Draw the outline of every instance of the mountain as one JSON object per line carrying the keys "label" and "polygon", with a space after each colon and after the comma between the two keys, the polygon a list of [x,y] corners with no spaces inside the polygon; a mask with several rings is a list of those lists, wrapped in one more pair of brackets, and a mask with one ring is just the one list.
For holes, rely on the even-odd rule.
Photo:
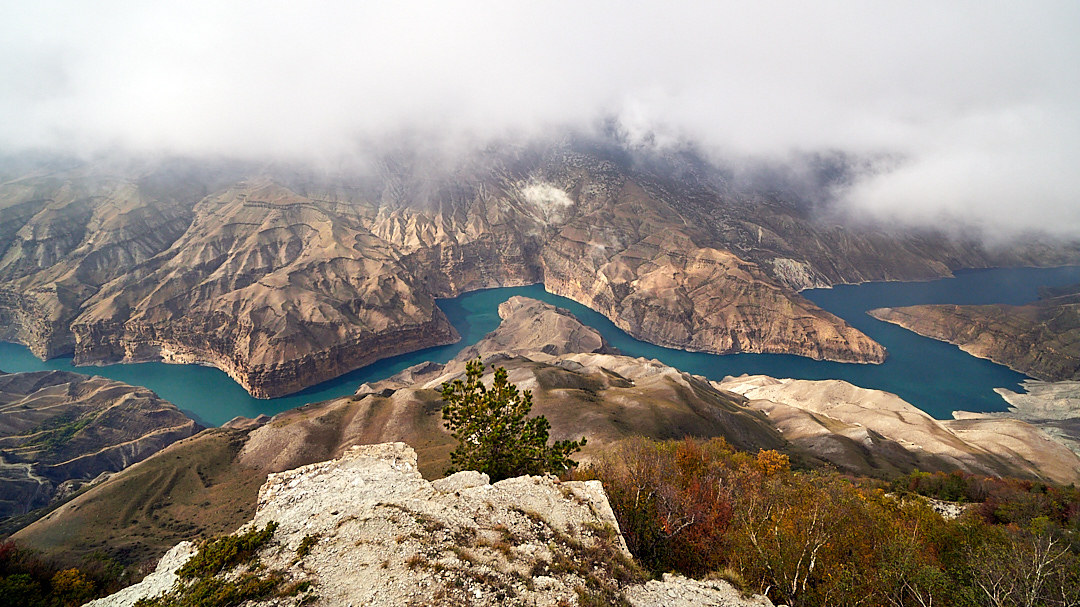
{"label": "mountain", "polygon": [[1068,288],[1043,292],[1048,296],[1027,305],[926,305],[878,309],[868,312],[875,318],[898,325],[924,336],[955,344],[970,354],[1002,364],[1035,378],[1048,381],[1080,380],[1080,284]]}
{"label": "mountain", "polygon": [[417,470],[430,480],[444,475],[455,442],[441,423],[441,382],[463,377],[467,360],[479,355],[486,363],[506,367],[511,381],[533,393],[533,413],[548,417],[553,440],[588,438],[585,450],[574,458],[586,462],[632,436],[666,439],[720,437],[742,450],[779,449],[810,465],[829,464],[851,473],[884,476],[913,470],[955,470],[1065,481],[1075,480],[1080,458],[1030,425],[1012,420],[992,420],[982,425],[977,436],[935,420],[893,395],[840,382],[799,382],[760,377],[711,382],[654,361],[612,354],[597,331],[581,324],[569,312],[535,300],[515,296],[499,307],[504,320],[496,331],[446,365],[426,362],[380,382],[362,385],[353,396],[302,406],[267,419],[239,420],[183,440],[101,482],[15,534],[14,539],[45,551],[78,555],[103,550],[124,563],[137,563],[160,555],[178,542],[203,534],[231,532],[253,516],[259,488],[269,474],[338,458],[354,445],[404,441],[415,449]]}
{"label": "mountain", "polygon": [[809,454],[842,470],[858,474],[887,477],[917,469],[925,471],[963,471],[975,474],[1043,479],[1062,484],[1080,482],[1080,455],[1072,451],[1068,440],[1062,440],[1054,424],[1040,418],[1012,415],[982,415],[954,412],[955,420],[936,420],[896,395],[883,391],[862,388],[840,380],[809,380],[777,379],[765,376],[740,376],[713,383],[718,389],[739,394],[747,398],[746,407],[763,412],[791,444],[789,449]]}
{"label": "mountain", "polygon": [[869,280],[914,280],[949,275],[953,269],[999,265],[1051,265],[1080,260],[1078,244],[1032,241],[995,249],[941,232],[893,229],[838,220],[790,186],[746,179],[690,150],[651,152],[571,136],[560,141],[497,145],[436,161],[413,150],[388,152],[362,167],[329,172],[295,167],[170,159],[55,163],[9,171],[0,186],[0,338],[25,343],[41,358],[72,354],[77,364],[153,360],[208,363],[223,369],[255,396],[270,397],[293,392],[381,358],[458,339],[434,300],[479,288],[537,283],[597,310],[635,337],[666,346],[711,352],[778,352],[848,362],[881,362],[886,354],[880,344],[796,294],[799,288]]}
{"label": "mountain", "polygon": [[[699,582],[675,576],[646,584],[620,534],[617,521],[599,480],[559,482],[551,477],[517,477],[490,484],[485,474],[465,471],[434,482],[426,481],[416,469],[416,453],[402,442],[354,447],[337,459],[271,475],[260,490],[257,512],[235,535],[248,538],[261,565],[254,578],[282,589],[245,605],[495,605],[629,604],[633,607],[715,605],[734,607],[768,607],[773,603],[760,595],[745,598],[727,582]],[[171,550],[154,573],[138,585],[91,603],[94,607],[120,607],[170,591],[182,597],[193,585],[217,575],[234,581],[242,563],[201,574],[201,580],[179,581],[176,570],[189,563],[198,570],[199,557],[189,541]]]}
{"label": "mountain", "polygon": [[104,478],[152,455],[175,441],[194,435],[202,428],[172,405],[146,389],[103,378],[58,371],[7,374],[0,373],[0,520],[29,513],[69,494],[86,484],[99,482]]}

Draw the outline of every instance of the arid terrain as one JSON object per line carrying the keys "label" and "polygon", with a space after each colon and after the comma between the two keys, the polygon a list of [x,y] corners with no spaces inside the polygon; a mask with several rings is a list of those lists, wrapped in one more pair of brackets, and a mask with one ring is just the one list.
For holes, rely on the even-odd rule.
{"label": "arid terrain", "polygon": [[[719,605],[730,607],[770,607],[773,603],[763,596],[745,596],[725,581],[700,582],[673,575],[646,584],[618,530],[618,523],[599,481],[558,481],[552,477],[522,476],[490,484],[487,476],[470,470],[430,483],[416,470],[416,453],[402,442],[352,447],[337,459],[271,475],[259,491],[258,508],[251,521],[236,533],[253,534],[268,528],[272,533],[258,549],[265,569],[283,577],[281,584],[306,582],[301,591],[247,603],[261,605],[475,605],[514,604],[537,605],[581,604],[588,598],[595,604],[626,604],[636,607]],[[197,553],[190,542],[182,542],[169,552],[153,575],[137,585],[90,604],[96,607],[126,607],[140,598],[152,599],[164,592],[185,593],[175,572]]]}
{"label": "arid terrain", "polygon": [[101,481],[109,475],[152,455],[175,441],[194,435],[203,428],[147,389],[65,371],[8,374],[0,372],[0,525],[7,526],[8,518],[26,514],[74,492],[84,485]]}
{"label": "arid terrain", "polygon": [[721,437],[742,450],[779,449],[808,464],[827,463],[851,473],[884,476],[914,470],[957,470],[1071,482],[1079,479],[1080,457],[1030,424],[1012,419],[988,420],[973,428],[967,422],[937,421],[892,394],[834,381],[808,382],[758,377],[712,382],[656,362],[613,354],[596,331],[583,325],[563,309],[518,296],[500,306],[503,321],[499,329],[446,365],[430,363],[414,367],[386,380],[361,386],[354,396],[304,406],[270,418],[237,421],[178,442],[98,484],[17,533],[13,538],[44,550],[78,554],[104,549],[130,563],[159,556],[179,541],[204,533],[230,532],[252,517],[259,487],[270,474],[339,457],[352,445],[401,441],[415,449],[418,469],[427,479],[442,477],[455,443],[441,421],[441,382],[464,376],[465,363],[474,356],[507,369],[511,381],[533,393],[533,414],[544,414],[552,424],[552,439],[589,439],[578,460],[589,461],[627,438]]}
{"label": "arid terrain", "polygon": [[[381,358],[458,339],[433,299],[486,287],[543,283],[546,289],[591,307],[634,336],[660,345],[710,352],[774,352],[847,362],[880,363],[887,354],[878,343],[796,294],[805,287],[871,280],[909,280],[948,276],[953,269],[1002,265],[1053,265],[1080,260],[1076,243],[1027,241],[990,249],[978,242],[927,230],[899,230],[835,220],[792,188],[744,179],[689,152],[645,153],[573,137],[554,143],[497,146],[450,161],[430,161],[413,154],[390,154],[364,168],[332,174],[280,166],[171,160],[24,163],[4,171],[0,189],[0,338],[25,344],[41,358],[73,354],[76,364],[156,360],[209,363],[225,371],[256,397],[289,394]],[[817,176],[823,189],[844,166],[834,163]]]}
{"label": "arid terrain", "polygon": [[988,359],[1044,381],[1080,380],[1080,284],[1067,288],[1044,292],[1043,298],[1026,305],[925,305],[873,310],[869,313],[879,319],[896,324],[925,336],[955,344],[972,355]]}

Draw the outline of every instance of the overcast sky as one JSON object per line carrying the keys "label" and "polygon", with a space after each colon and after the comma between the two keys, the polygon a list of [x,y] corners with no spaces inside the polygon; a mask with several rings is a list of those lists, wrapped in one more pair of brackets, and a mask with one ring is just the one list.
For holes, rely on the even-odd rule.
{"label": "overcast sky", "polygon": [[1080,2],[698,2],[276,2],[0,2],[0,149],[53,148],[84,153],[110,148],[192,154],[329,158],[405,130],[436,134],[446,141],[531,135],[562,127],[588,128],[604,116],[616,116],[631,137],[653,132],[660,143],[689,138],[720,155],[784,158],[794,151],[839,150],[896,159],[889,169],[867,177],[844,195],[847,205],[912,221],[932,221],[944,213],[978,218],[989,227],[1042,227],[1080,237]]}

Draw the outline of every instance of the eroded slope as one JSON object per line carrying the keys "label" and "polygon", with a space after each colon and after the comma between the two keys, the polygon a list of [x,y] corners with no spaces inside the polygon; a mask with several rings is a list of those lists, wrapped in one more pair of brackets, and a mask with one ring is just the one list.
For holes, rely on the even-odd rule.
{"label": "eroded slope", "polygon": [[152,455],[175,441],[196,434],[201,428],[177,409],[148,390],[99,377],[54,371],[29,373],[0,374],[0,519],[22,514],[47,505],[59,493],[68,493],[106,473],[117,472]]}
{"label": "eroded slope", "polygon": [[848,362],[881,362],[886,352],[868,337],[799,296],[794,289],[843,282],[928,278],[950,274],[954,268],[1010,264],[1051,264],[1080,259],[1076,243],[1024,243],[993,250],[937,232],[884,230],[874,226],[837,223],[792,192],[743,183],[689,151],[650,154],[572,137],[556,143],[502,144],[435,163],[415,154],[389,155],[363,170],[330,174],[280,166],[198,165],[167,160],[40,169],[0,185],[0,338],[26,343],[42,358],[72,352],[81,364],[157,359],[218,365],[256,396],[276,396],[304,388],[385,356],[448,342],[456,337],[433,300],[479,288],[537,283],[598,310],[636,337],[667,346],[712,352],[780,352]]}
{"label": "eroded slope", "polygon": [[988,359],[1036,378],[1048,381],[1080,380],[1080,294],[1073,292],[1043,299],[1023,306],[1001,305],[923,305],[898,308],[885,308],[869,311],[875,318],[898,325],[924,336],[952,343],[974,356]]}

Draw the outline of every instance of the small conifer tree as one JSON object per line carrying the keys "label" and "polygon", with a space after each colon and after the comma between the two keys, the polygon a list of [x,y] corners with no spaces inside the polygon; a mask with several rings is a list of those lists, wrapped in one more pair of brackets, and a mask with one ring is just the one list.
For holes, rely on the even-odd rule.
{"label": "small conifer tree", "polygon": [[532,406],[531,391],[521,391],[507,380],[507,373],[504,367],[495,368],[493,385],[489,389],[481,381],[484,369],[482,361],[478,358],[466,364],[466,379],[444,383],[442,387],[443,417],[452,434],[460,443],[451,456],[451,467],[448,474],[461,470],[475,470],[488,474],[492,482],[521,475],[560,474],[577,464],[569,457],[587,443],[584,437],[579,441],[558,441],[548,446],[550,423],[542,416],[527,418]]}

